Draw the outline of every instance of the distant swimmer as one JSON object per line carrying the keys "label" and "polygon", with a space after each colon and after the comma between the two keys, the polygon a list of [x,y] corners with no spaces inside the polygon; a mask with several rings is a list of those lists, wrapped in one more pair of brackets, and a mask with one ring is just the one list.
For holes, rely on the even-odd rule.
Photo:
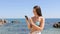
{"label": "distant swimmer", "polygon": [[21,22],[17,20],[13,20],[13,21],[10,22],[12,23],[19,23]]}
{"label": "distant swimmer", "polygon": [[56,28],[60,28],[60,22],[58,22],[52,25],[54,26],[52,27]]}
{"label": "distant swimmer", "polygon": [[0,19],[0,25],[2,25],[6,23],[6,20],[4,20]]}

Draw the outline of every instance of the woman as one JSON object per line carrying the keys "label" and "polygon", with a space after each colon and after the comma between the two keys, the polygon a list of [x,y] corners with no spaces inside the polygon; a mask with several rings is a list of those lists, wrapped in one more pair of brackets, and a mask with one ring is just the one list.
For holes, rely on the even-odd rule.
{"label": "woman", "polygon": [[[26,19],[27,24],[29,29],[30,29],[30,34],[41,34],[42,29],[43,31],[44,25],[44,19],[41,12],[41,8],[38,6],[34,6],[33,9],[34,16],[32,17],[31,18],[31,19],[28,20]],[[30,20],[30,24],[29,21],[29,20]]]}

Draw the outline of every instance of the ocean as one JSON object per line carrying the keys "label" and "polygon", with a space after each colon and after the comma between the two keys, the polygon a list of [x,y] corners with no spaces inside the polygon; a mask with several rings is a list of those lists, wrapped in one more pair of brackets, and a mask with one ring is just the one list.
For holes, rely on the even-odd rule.
{"label": "ocean", "polygon": [[[0,34],[28,34],[30,30],[28,28],[26,22],[24,18],[19,18],[13,19],[15,18],[11,19],[13,18],[9,18],[5,20],[9,21],[5,24],[1,25],[0,26]],[[60,21],[60,18],[46,18],[45,21],[45,26],[43,32],[42,30],[42,34],[60,34],[60,28],[55,28],[54,29],[53,24]],[[15,23],[10,22],[16,20],[19,22]]]}

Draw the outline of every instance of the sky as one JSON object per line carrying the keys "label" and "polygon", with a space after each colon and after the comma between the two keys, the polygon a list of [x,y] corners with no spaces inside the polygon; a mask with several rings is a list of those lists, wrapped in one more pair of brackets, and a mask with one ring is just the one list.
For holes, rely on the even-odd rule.
{"label": "sky", "polygon": [[40,6],[42,11],[42,14],[44,18],[60,18],[60,0],[0,0],[0,18],[24,18],[25,15],[29,16],[27,17],[32,17],[34,15],[33,12],[33,7],[36,5]]}

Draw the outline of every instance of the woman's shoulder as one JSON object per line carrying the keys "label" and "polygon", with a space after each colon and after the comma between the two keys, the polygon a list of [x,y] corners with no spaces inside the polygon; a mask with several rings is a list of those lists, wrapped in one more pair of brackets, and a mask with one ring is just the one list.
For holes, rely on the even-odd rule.
{"label": "woman's shoulder", "polygon": [[41,18],[45,18],[42,16],[38,17]]}
{"label": "woman's shoulder", "polygon": [[43,20],[45,23],[45,18],[43,17],[39,17],[39,20]]}
{"label": "woman's shoulder", "polygon": [[38,18],[41,19],[45,20],[45,18],[41,16]]}

